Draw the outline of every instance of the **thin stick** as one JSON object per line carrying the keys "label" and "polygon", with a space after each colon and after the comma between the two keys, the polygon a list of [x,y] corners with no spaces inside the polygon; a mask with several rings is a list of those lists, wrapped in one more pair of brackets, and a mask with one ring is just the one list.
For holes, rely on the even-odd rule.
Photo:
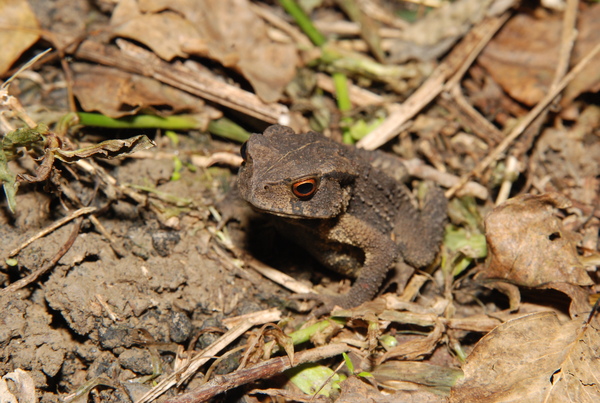
{"label": "thin stick", "polygon": [[70,214],[55,222],[27,240],[9,253],[8,258],[16,255],[23,249],[29,245],[36,240],[45,236],[65,224],[80,216],[92,213],[96,211],[96,207],[84,207],[70,213]]}
{"label": "thin stick", "polygon": [[290,276],[259,261],[246,253],[235,247],[231,247],[230,250],[232,252],[241,260],[263,276],[281,286],[296,293],[304,294],[307,293],[315,293],[311,286],[309,287]]}
{"label": "thin stick", "polygon": [[194,357],[188,365],[181,369],[172,373],[138,400],[135,403],[145,403],[153,400],[175,385],[183,383],[196,373],[200,367],[248,330],[254,326],[266,323],[279,321],[281,314],[280,310],[272,309],[267,311],[257,312],[252,316],[247,318],[247,320],[234,327],[224,334],[214,343]]}
{"label": "thin stick", "polygon": [[44,56],[52,50],[52,48],[49,48],[37,55],[30,60],[20,68],[8,79],[1,85],[0,84],[0,89],[5,89],[10,83],[12,81],[19,76],[20,73],[27,69]]}
{"label": "thin stick", "polygon": [[[268,379],[292,367],[290,360],[288,356],[282,356],[259,363],[252,367],[239,370],[229,374],[216,377],[200,387],[192,391],[174,398],[168,399],[165,403],[184,403],[203,402],[217,395],[226,391],[254,381],[260,379]],[[316,348],[309,350],[296,353],[294,360],[296,365],[308,362],[314,362],[326,358],[339,355],[350,350],[349,346],[343,343],[333,343],[326,346]]]}
{"label": "thin stick", "polygon": [[126,252],[119,246],[116,240],[103,225],[93,214],[89,218],[92,223],[98,232],[104,236],[109,243],[114,252],[121,257],[125,256]]}
{"label": "thin stick", "polygon": [[52,260],[38,270],[0,290],[0,297],[14,292],[34,282],[40,277],[51,270],[68,251],[75,241],[79,233],[83,221],[83,217],[78,217],[74,223],[74,227],[67,241],[59,250],[52,259]]}
{"label": "thin stick", "polygon": [[577,35],[576,22],[577,13],[579,2],[578,0],[567,0],[567,5],[563,17],[563,18],[560,53],[551,88],[557,85],[564,76],[568,70],[570,59],[571,61],[571,53]]}

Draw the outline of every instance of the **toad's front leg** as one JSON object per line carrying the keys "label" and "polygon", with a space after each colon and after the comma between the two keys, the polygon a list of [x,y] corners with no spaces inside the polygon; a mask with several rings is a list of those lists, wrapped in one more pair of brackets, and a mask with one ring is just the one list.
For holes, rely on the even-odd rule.
{"label": "toad's front leg", "polygon": [[330,312],[336,305],[345,308],[351,308],[373,299],[379,290],[387,274],[398,255],[398,247],[389,236],[382,233],[365,222],[353,216],[346,215],[339,218],[336,225],[331,228],[327,238],[331,241],[351,245],[364,251],[364,263],[353,285],[347,294],[334,296],[320,295],[298,295],[293,298],[300,299],[309,299],[321,301],[324,305],[314,312],[316,316]]}

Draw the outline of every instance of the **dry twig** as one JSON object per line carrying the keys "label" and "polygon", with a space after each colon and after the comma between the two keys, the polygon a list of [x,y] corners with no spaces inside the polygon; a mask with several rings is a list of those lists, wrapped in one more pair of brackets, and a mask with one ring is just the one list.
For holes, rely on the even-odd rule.
{"label": "dry twig", "polygon": [[401,126],[415,115],[447,88],[444,84],[453,74],[454,76],[449,82],[456,81],[458,76],[462,76],[479,52],[508,18],[508,13],[502,16],[484,19],[480,24],[472,29],[465,37],[460,44],[456,46],[444,62],[440,64],[426,81],[407,100],[378,127],[357,143],[357,146],[367,149],[376,149],[397,135]]}
{"label": "dry twig", "polygon": [[[223,392],[259,379],[268,379],[292,367],[290,360],[288,356],[282,356],[259,363],[252,367],[236,371],[230,374],[220,376],[213,379],[197,389],[172,399],[167,400],[167,403],[189,403],[205,401]],[[342,354],[350,349],[346,344],[338,343],[333,343],[326,346],[296,353],[294,361],[296,365],[308,362],[314,362],[326,358]]]}
{"label": "dry twig", "polygon": [[38,270],[0,290],[0,296],[7,295],[28,285],[35,281],[40,277],[51,270],[68,251],[75,241],[79,233],[83,221],[83,217],[77,217],[74,223],[74,227],[67,241],[49,262]]}
{"label": "dry twig", "polygon": [[266,323],[279,321],[281,314],[280,310],[275,309],[264,311],[256,312],[248,316],[246,320],[232,328],[215,342],[195,356],[187,365],[171,374],[139,399],[136,403],[142,403],[149,402],[153,400],[175,385],[181,384],[197,373],[198,369],[222,350],[252,327]]}
{"label": "dry twig", "polygon": [[96,211],[96,207],[84,207],[70,213],[70,214],[56,221],[49,226],[39,232],[24,242],[16,248],[9,252],[8,257],[11,257],[16,255],[23,249],[29,245],[36,240],[41,238],[56,230],[58,228],[80,216],[92,213]]}

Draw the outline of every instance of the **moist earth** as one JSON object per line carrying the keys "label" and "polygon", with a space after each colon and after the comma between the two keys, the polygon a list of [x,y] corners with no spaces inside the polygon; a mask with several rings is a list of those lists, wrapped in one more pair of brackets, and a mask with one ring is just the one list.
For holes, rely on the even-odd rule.
{"label": "moist earth", "polygon": [[[231,176],[227,169],[183,173],[180,181],[169,180],[173,170],[171,160],[130,159],[111,171],[119,182],[149,186],[182,199],[192,199],[192,204],[172,215],[171,221],[125,199],[112,204],[110,210],[96,216],[116,242],[112,246],[87,218],[72,247],[49,272],[30,285],[12,293],[0,295],[0,373],[7,373],[19,368],[30,372],[39,391],[46,390],[41,401],[58,401],[59,393],[72,392],[94,378],[107,386],[115,401],[126,401],[145,392],[149,386],[129,383],[127,394],[120,390],[116,381],[125,381],[160,371],[153,366],[153,354],[160,359],[163,372],[172,365],[177,344],[185,345],[205,327],[221,328],[219,319],[267,308],[264,297],[276,295],[279,289],[274,285],[248,273],[242,277],[215,252],[217,244],[208,228],[217,226],[208,211]],[[0,274],[2,282],[13,281],[47,264],[72,234],[74,223],[69,223],[36,240],[16,255],[17,265],[10,267],[6,261],[9,252],[63,215],[65,209],[40,188],[23,186],[17,197],[18,211],[14,217],[5,208],[0,216],[3,260]],[[212,333],[205,333],[192,348],[202,349],[215,338]]]}

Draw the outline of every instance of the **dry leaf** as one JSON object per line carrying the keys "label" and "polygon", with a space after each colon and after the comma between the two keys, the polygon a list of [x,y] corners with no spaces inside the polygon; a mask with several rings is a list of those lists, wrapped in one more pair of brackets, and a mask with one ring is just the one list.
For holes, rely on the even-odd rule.
{"label": "dry leaf", "polygon": [[106,158],[113,158],[126,156],[138,151],[144,150],[155,146],[154,142],[144,135],[140,135],[124,140],[109,140],[93,145],[76,150],[71,151],[59,149],[53,149],[55,157],[65,162],[74,162],[80,159],[94,156],[98,156]]}
{"label": "dry leaf", "polygon": [[597,201],[600,177],[600,141],[595,140],[596,133],[600,127],[600,106],[590,105],[581,111],[576,123],[569,127],[562,126],[558,127],[551,127],[544,129],[536,142],[534,158],[539,161],[534,171],[536,181],[545,181],[549,179],[556,187],[561,189],[561,193],[566,195],[572,199],[591,206],[599,204]]}
{"label": "dry leaf", "polygon": [[565,230],[560,219],[556,216],[555,209],[570,207],[570,201],[559,194],[550,193],[537,196],[524,195],[510,199],[493,210],[485,219],[486,237],[489,253],[485,268],[477,275],[477,280],[495,281],[491,286],[511,295],[511,308],[516,309],[518,305],[518,293],[513,284],[528,287],[554,288],[564,292],[574,291],[568,294],[573,300],[578,310],[582,309],[586,310],[585,293],[577,293],[578,287],[574,288],[558,285],[563,283],[576,286],[588,286],[593,284],[584,267],[579,261],[575,243],[572,234]]}
{"label": "dry leaf", "polygon": [[[443,54],[462,36],[468,32],[472,25],[482,20],[488,10],[491,0],[459,0],[445,5],[429,13],[423,18],[416,22],[406,29],[400,32],[400,38],[394,41],[390,51],[389,62],[400,63],[411,59],[424,60],[432,60]],[[511,2],[507,2],[509,8]]]}
{"label": "dry leaf", "polygon": [[273,324],[270,329],[265,332],[265,335],[269,335],[273,337],[276,341],[285,351],[289,358],[292,365],[295,365],[294,356],[294,346],[292,338],[285,334],[281,329],[281,328]]}
{"label": "dry leaf", "polygon": [[378,22],[362,10],[359,3],[353,0],[336,0],[336,4],[342,9],[347,16],[359,26],[361,36],[368,46],[371,52],[379,62],[384,62],[385,58],[385,53],[381,46],[381,38],[379,34],[379,26]]}
{"label": "dry leaf", "polygon": [[188,53],[183,50],[184,46],[201,41],[200,35],[192,23],[179,14],[167,11],[158,13],[141,13],[136,0],[121,0],[111,16],[112,32],[116,35],[134,39],[149,46],[160,58],[169,61],[176,57],[189,57]]}
{"label": "dry leaf", "polygon": [[[124,72],[114,68],[99,66],[91,66],[87,64],[73,64],[72,69],[76,73],[73,89],[84,111],[98,111],[104,115],[114,118],[140,113],[147,113],[159,115],[164,115],[164,107],[168,106],[169,114],[185,112],[194,113],[201,112],[205,105],[200,99],[150,78]],[[161,111],[154,108],[161,106]]]}
{"label": "dry leaf", "polygon": [[416,360],[432,353],[440,342],[443,336],[444,328],[440,321],[437,321],[432,331],[425,337],[420,337],[400,344],[390,349],[384,354],[377,359],[378,363],[381,363],[391,359],[395,359],[400,358],[406,360]]}
{"label": "dry leaf", "polygon": [[377,366],[370,372],[379,383],[394,389],[403,389],[403,383],[410,383],[415,388],[422,390],[435,390],[439,394],[449,394],[450,388],[463,376],[463,372],[459,369],[433,365],[424,362],[406,361],[390,361]]}
{"label": "dry leaf", "polygon": [[542,19],[525,13],[514,15],[496,36],[486,47],[478,59],[479,63],[485,68],[497,83],[513,98],[530,106],[534,105],[548,92],[548,88],[553,78],[559,57],[558,48],[560,40],[562,22],[560,15],[554,14]]}
{"label": "dry leaf", "polygon": [[596,316],[589,325],[578,319],[561,324],[553,312],[544,312],[529,315],[509,321],[499,326],[481,339],[469,356],[463,369],[465,376],[451,392],[450,402],[574,402],[583,403],[600,401],[600,384],[597,379],[600,372],[600,362],[597,358],[600,354],[600,324]]}
{"label": "dry leaf", "polygon": [[0,55],[0,75],[4,74],[23,53],[40,38],[39,25],[34,14],[26,0],[2,0],[0,3],[0,44],[2,44]]}
{"label": "dry leaf", "polygon": [[294,43],[277,43],[268,38],[266,23],[251,10],[248,0],[225,0],[221,1],[201,0],[140,0],[136,3],[132,0],[122,0],[116,10],[111,21],[114,34],[130,38],[144,44],[165,60],[192,55],[207,57],[216,60],[225,66],[238,70],[250,83],[260,98],[267,102],[277,101],[284,88],[294,76],[298,58]]}
{"label": "dry leaf", "polygon": [[[529,106],[535,105],[548,91],[555,74],[558,62],[562,28],[562,14],[547,14],[540,18],[531,14],[521,13],[512,17],[494,39],[486,47],[478,59],[479,63],[486,69],[497,83],[513,98]],[[571,61],[573,65],[582,58],[597,44],[600,37],[600,5],[596,4],[584,12],[580,12],[578,24],[579,33]],[[597,91],[600,83],[600,72],[597,67],[600,60],[600,56],[596,56],[596,62],[592,61],[584,72],[580,73],[569,85],[565,91],[565,100],[561,103],[565,105],[582,92]]]}

